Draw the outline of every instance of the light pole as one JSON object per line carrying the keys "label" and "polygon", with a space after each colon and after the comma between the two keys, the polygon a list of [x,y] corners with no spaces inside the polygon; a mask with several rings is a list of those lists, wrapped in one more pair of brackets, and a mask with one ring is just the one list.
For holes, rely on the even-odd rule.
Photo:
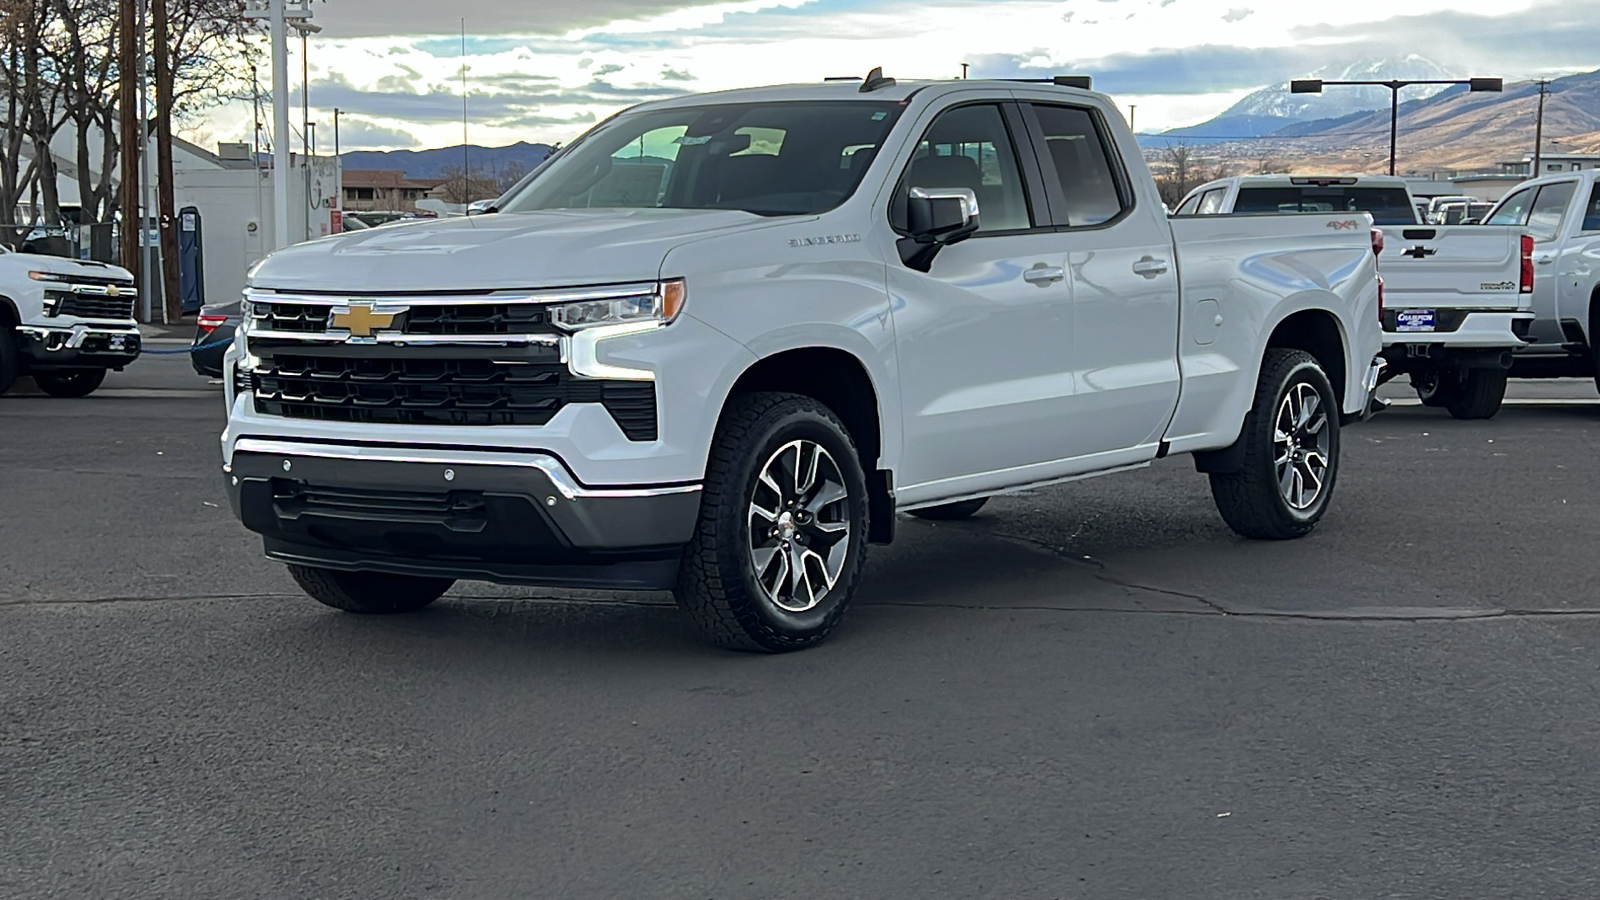
{"label": "light pole", "polygon": [[1466,79],[1442,80],[1340,80],[1300,79],[1291,81],[1291,93],[1297,94],[1308,93],[1320,94],[1325,86],[1379,86],[1391,89],[1391,117],[1389,163],[1389,172],[1391,176],[1396,174],[1397,123],[1398,117],[1398,93],[1401,88],[1413,85],[1468,85],[1471,92],[1502,92],[1503,80],[1499,78],[1470,78]]}
{"label": "light pole", "polygon": [[309,118],[308,36],[322,32],[321,26],[306,20],[296,20],[289,23],[302,38],[302,82],[301,86],[302,100],[302,131],[304,156],[310,157]]}
{"label": "light pole", "polygon": [[289,171],[292,166],[292,152],[289,140],[288,78],[287,67],[287,32],[291,21],[303,22],[311,17],[308,0],[245,0],[243,14],[246,19],[268,19],[271,43],[274,125],[273,142],[274,250],[289,246]]}

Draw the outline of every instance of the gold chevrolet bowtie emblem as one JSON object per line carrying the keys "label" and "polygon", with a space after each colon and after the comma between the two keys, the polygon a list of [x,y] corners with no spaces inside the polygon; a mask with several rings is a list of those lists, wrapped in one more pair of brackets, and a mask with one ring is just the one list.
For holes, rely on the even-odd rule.
{"label": "gold chevrolet bowtie emblem", "polygon": [[330,327],[347,329],[351,336],[369,337],[377,330],[390,327],[399,313],[375,313],[373,304],[363,304],[351,303],[347,310],[333,312],[330,318]]}
{"label": "gold chevrolet bowtie emblem", "polygon": [[114,298],[120,297],[121,289],[115,284],[106,286],[106,296]]}

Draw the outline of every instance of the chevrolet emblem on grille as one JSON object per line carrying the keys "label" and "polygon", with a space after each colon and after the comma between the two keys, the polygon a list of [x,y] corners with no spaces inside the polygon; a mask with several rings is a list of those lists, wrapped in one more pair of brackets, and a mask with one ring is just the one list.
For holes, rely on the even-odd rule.
{"label": "chevrolet emblem on grille", "polygon": [[393,309],[383,312],[376,312],[374,304],[352,302],[347,309],[333,311],[329,318],[329,327],[347,329],[352,337],[369,337],[377,330],[391,327],[403,309]]}

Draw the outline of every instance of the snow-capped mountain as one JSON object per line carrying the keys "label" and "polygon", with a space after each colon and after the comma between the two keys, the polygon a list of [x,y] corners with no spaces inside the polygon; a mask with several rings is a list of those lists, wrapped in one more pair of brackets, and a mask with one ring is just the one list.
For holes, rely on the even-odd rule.
{"label": "snow-capped mountain", "polygon": [[[1376,86],[1339,86],[1327,88],[1322,94],[1291,94],[1288,81],[1254,91],[1215,118],[1204,123],[1165,132],[1164,136],[1205,138],[1250,137],[1267,135],[1287,126],[1307,121],[1339,118],[1359,112],[1387,108],[1390,103],[1390,90]],[[1413,54],[1400,57],[1363,59],[1351,64],[1325,67],[1304,76],[1328,80],[1446,79],[1459,77],[1426,58]],[[1430,98],[1447,86],[1423,86],[1407,87],[1401,94],[1402,101]]]}

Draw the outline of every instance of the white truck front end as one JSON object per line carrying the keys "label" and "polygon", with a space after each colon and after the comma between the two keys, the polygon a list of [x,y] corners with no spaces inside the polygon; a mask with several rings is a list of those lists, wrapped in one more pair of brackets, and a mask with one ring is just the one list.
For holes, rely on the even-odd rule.
{"label": "white truck front end", "polygon": [[0,252],[0,344],[0,393],[4,393],[17,375],[32,375],[47,392],[63,396],[82,396],[97,387],[107,370],[119,370],[137,359],[141,350],[141,336],[133,313],[137,295],[132,274],[119,267],[38,254]]}

